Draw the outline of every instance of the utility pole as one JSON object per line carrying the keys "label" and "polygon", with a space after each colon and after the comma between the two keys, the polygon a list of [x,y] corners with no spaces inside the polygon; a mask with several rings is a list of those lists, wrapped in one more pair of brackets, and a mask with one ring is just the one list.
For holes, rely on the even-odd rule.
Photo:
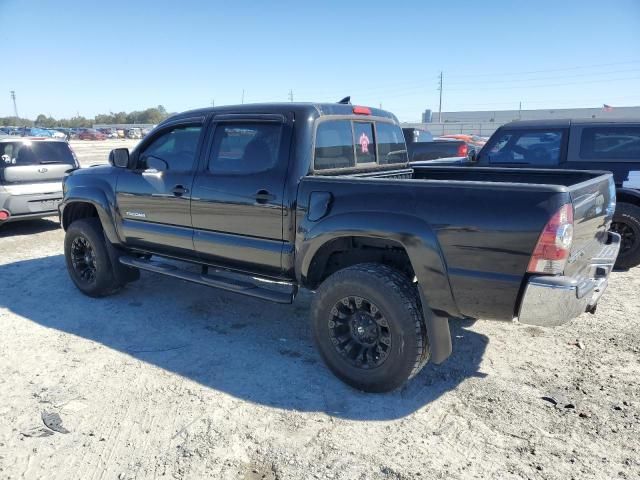
{"label": "utility pole", "polygon": [[11,90],[10,93],[13,103],[14,109],[14,113],[16,118],[19,118],[19,116],[17,108],[15,91]]}
{"label": "utility pole", "polygon": [[442,103],[443,83],[443,73],[441,70],[439,81],[439,88],[438,86],[439,94],[439,108],[438,115],[439,123],[442,123],[442,115],[441,117],[442,109]]}
{"label": "utility pole", "polygon": [[289,101],[292,102],[294,101],[293,91],[291,88],[289,91],[288,98],[289,96]]}
{"label": "utility pole", "polygon": [[520,100],[519,105],[519,120],[521,120],[521,113],[522,107],[522,103]]}
{"label": "utility pole", "polygon": [[211,103],[212,107],[215,107],[215,99],[212,99]]}
{"label": "utility pole", "polygon": [[244,104],[245,91],[243,88],[242,93],[241,103]]}

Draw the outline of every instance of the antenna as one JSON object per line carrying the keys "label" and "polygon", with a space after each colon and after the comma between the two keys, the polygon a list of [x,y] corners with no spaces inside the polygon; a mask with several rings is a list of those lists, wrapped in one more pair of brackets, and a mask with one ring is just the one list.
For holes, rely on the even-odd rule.
{"label": "antenna", "polygon": [[340,104],[351,104],[350,96],[346,96],[348,97],[345,97],[338,102]]}

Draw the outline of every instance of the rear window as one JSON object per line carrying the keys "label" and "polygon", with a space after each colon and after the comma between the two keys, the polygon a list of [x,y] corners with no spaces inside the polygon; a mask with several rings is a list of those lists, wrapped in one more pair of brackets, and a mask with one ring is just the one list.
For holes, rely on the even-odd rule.
{"label": "rear window", "polygon": [[539,130],[533,131],[505,130],[494,137],[485,150],[490,164],[522,164],[542,166],[558,165],[560,158],[560,153],[564,138],[564,130]]}
{"label": "rear window", "polygon": [[319,123],[316,134],[314,165],[315,170],[320,170],[352,167],[363,164],[392,164],[409,162],[403,133],[400,127],[391,123],[338,120],[330,120]]}
{"label": "rear window", "polygon": [[75,161],[72,153],[66,142],[18,141],[20,142],[6,142],[0,143],[0,168],[12,166],[50,164],[64,164],[75,165]]}
{"label": "rear window", "polygon": [[640,160],[640,127],[590,127],[583,129],[581,137],[580,148],[580,157],[584,159],[617,159]]}
{"label": "rear window", "polygon": [[314,167],[318,170],[324,169],[343,168],[351,167],[355,165],[353,134],[351,122],[347,120],[342,121],[329,121],[323,122],[318,125],[316,136],[315,155]]}
{"label": "rear window", "polygon": [[398,126],[386,123],[376,123],[376,129],[378,140],[378,164],[385,164],[404,163],[408,162],[408,155],[402,131]]}
{"label": "rear window", "polygon": [[362,122],[354,122],[354,134],[356,141],[356,161],[358,164],[365,163],[375,163],[376,160],[375,155],[375,148],[373,128],[373,124],[369,122],[366,123]]}

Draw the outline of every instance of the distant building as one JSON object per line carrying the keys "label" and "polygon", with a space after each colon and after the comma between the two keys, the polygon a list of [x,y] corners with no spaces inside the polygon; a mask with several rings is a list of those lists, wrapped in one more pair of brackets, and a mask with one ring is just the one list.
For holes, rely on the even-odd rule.
{"label": "distant building", "polygon": [[559,118],[618,118],[633,117],[640,118],[640,106],[627,107],[605,106],[598,108],[551,109],[520,110],[472,111],[442,112],[442,122],[493,122],[502,124],[517,120],[529,120]]}
{"label": "distant building", "polygon": [[609,119],[629,118],[640,119],[640,106],[621,107],[605,105],[599,108],[549,109],[523,110],[466,111],[448,112],[441,112],[442,123],[437,122],[438,116],[433,114],[428,108],[422,115],[422,123],[406,123],[402,126],[418,126],[425,127],[435,135],[463,133],[482,135],[490,135],[503,124],[514,121],[523,120],[580,118]]}

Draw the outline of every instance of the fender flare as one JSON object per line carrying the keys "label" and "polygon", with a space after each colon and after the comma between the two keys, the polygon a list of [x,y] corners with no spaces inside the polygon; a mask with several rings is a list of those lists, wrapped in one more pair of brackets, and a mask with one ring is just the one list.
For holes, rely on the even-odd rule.
{"label": "fender flare", "polygon": [[350,212],[327,217],[319,222],[311,222],[305,219],[299,229],[298,242],[295,268],[297,277],[301,282],[307,278],[314,257],[326,243],[343,237],[361,237],[391,240],[401,245],[406,251],[418,281],[419,290],[430,346],[431,360],[435,363],[441,363],[451,354],[451,341],[448,318],[462,316],[457,307],[450,285],[445,261],[436,236],[429,224],[415,216],[400,214],[389,216],[382,216],[376,212]]}
{"label": "fender flare", "polygon": [[106,237],[112,244],[120,244],[121,242],[118,236],[114,219],[116,213],[114,203],[103,190],[95,187],[81,186],[76,186],[69,189],[65,194],[64,199],[59,208],[60,216],[60,222],[64,227],[64,216],[66,208],[72,204],[81,203],[85,203],[90,204],[95,207]]}

